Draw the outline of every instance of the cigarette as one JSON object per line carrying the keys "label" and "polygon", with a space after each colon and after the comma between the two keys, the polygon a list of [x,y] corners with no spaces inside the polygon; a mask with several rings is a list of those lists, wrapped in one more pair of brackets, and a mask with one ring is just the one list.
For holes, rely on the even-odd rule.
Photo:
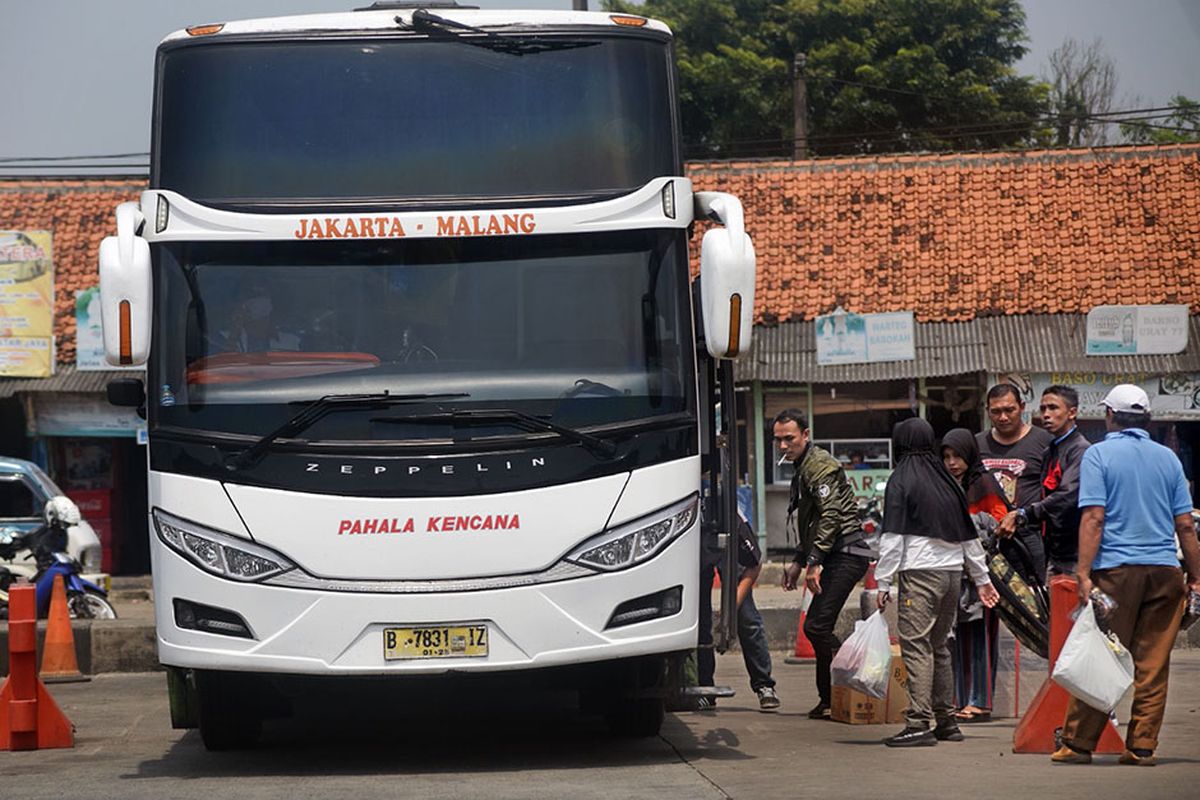
{"label": "cigarette", "polygon": [[787,460],[786,454],[785,454],[783,455],[782,455],[777,463],[777,466],[785,464]]}

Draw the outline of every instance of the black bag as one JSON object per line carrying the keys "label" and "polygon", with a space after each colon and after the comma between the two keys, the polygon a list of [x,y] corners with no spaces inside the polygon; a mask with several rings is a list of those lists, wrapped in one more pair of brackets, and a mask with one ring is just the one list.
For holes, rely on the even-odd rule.
{"label": "black bag", "polygon": [[1000,540],[994,537],[984,542],[990,579],[1000,598],[994,610],[1006,626],[1021,643],[1042,658],[1049,658],[1049,597],[1045,584],[1037,574],[1032,556],[1022,542],[1016,536],[1004,540],[1007,549],[1018,554],[1026,563],[1029,582],[1022,576],[1000,549]]}

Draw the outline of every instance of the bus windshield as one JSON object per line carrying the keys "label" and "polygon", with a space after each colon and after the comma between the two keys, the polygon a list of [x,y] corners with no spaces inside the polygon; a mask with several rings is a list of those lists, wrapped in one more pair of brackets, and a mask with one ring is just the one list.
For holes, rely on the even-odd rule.
{"label": "bus windshield", "polygon": [[447,423],[396,424],[395,416],[412,412],[415,421],[453,412],[503,409],[546,417],[563,426],[587,427],[682,413],[691,409],[694,378],[682,231],[637,231],[588,235],[334,242],[157,244],[156,317],[151,369],[151,425],[257,436],[273,431],[306,403],[328,395],[382,393],[438,396],[432,407],[388,409],[386,422],[378,409],[351,410],[326,417],[300,436],[325,440],[405,440],[448,437]]}
{"label": "bus windshield", "polygon": [[150,187],[173,190],[195,201],[215,205],[352,202],[462,205],[464,200],[585,198],[625,193],[657,177],[681,174],[676,144],[669,43],[665,37],[570,35],[565,47],[520,55],[455,42],[407,37],[211,43],[163,48],[159,55],[154,158]]}

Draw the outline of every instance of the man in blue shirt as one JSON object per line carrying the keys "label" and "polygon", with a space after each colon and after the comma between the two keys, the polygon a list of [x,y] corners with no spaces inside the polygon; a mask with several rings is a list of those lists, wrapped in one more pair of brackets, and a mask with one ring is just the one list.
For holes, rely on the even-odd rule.
{"label": "man in blue shirt", "polygon": [[[1146,427],[1150,419],[1150,401],[1145,392],[1133,384],[1115,386],[1104,399],[1108,432],[1105,440],[1086,450],[1080,470],[1079,506],[1082,510],[1076,571],[1081,601],[1086,602],[1094,586],[1114,598],[1118,607],[1107,619],[1109,628],[1131,652],[1135,662],[1134,696],[1121,764],[1152,766],[1156,763],[1155,754],[1167,696],[1170,653],[1181,623],[1186,588],[1175,550],[1176,537],[1186,558],[1188,585],[1200,592],[1200,550],[1191,514],[1191,500],[1180,462],[1170,450],[1150,440]],[[1089,763],[1109,715],[1071,698],[1062,732],[1063,746],[1051,756],[1055,763]]]}

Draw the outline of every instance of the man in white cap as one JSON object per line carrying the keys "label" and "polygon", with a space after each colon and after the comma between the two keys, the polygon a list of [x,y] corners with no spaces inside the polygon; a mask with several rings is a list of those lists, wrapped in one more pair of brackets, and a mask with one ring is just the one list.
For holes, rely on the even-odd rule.
{"label": "man in white cap", "polygon": [[[1174,539],[1178,540],[1187,564],[1187,586],[1200,592],[1200,550],[1191,514],[1191,501],[1180,461],[1169,449],[1152,441],[1146,429],[1150,416],[1150,399],[1140,387],[1124,383],[1113,388],[1104,399],[1108,436],[1085,452],[1080,471],[1079,506],[1082,512],[1076,573],[1081,601],[1086,602],[1094,586],[1114,598],[1118,606],[1107,619],[1108,627],[1132,653],[1135,663],[1134,697],[1120,764],[1151,766],[1156,763],[1155,752],[1166,703],[1170,654],[1180,626],[1187,587],[1177,557]],[[1063,746],[1051,756],[1055,763],[1088,764],[1109,715],[1071,698],[1062,731]]]}

